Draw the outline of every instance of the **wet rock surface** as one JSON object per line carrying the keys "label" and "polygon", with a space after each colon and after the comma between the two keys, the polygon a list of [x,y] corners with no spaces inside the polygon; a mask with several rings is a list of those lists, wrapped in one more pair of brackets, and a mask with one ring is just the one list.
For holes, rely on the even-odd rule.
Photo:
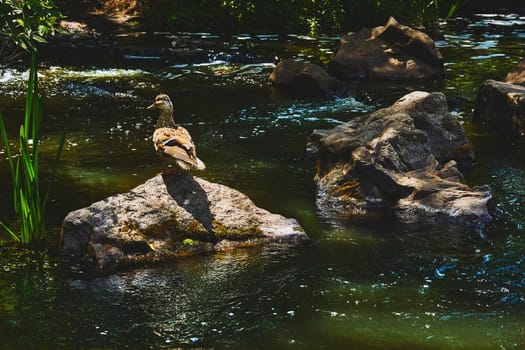
{"label": "wet rock surface", "polygon": [[269,77],[270,83],[274,86],[305,95],[332,95],[337,94],[341,87],[340,82],[334,77],[330,75],[321,67],[311,63],[297,61],[285,60],[278,63]]}
{"label": "wet rock surface", "polygon": [[370,29],[364,28],[357,32],[345,35],[341,38],[339,46],[328,66],[328,73],[343,79],[368,79],[391,80],[416,80],[434,78],[440,78],[444,76],[442,57],[436,48],[432,39],[427,34],[398,23],[392,16],[385,25]]}
{"label": "wet rock surface", "polygon": [[315,130],[310,137],[308,149],[317,159],[317,204],[322,215],[348,218],[371,217],[378,212],[387,213],[401,224],[445,224],[467,229],[482,229],[492,218],[492,193],[488,186],[468,187],[457,165],[472,166],[474,161],[473,149],[456,117],[449,112],[445,96],[441,93],[431,93],[416,91],[401,98],[391,106],[357,118],[329,130]]}
{"label": "wet rock surface", "polygon": [[525,86],[525,58],[518,63],[518,64],[515,68],[506,75],[505,82],[511,84],[520,85]]}
{"label": "wet rock surface", "polygon": [[485,125],[489,130],[499,132],[512,138],[517,138],[522,139],[525,135],[525,87],[520,85],[511,84],[506,82],[502,82],[488,79],[480,85],[476,99],[476,103],[473,117],[475,121],[479,122]]}
{"label": "wet rock surface", "polygon": [[108,269],[124,265],[139,263],[149,263],[187,255],[199,254],[271,242],[293,245],[309,241],[308,237],[297,221],[259,208],[245,195],[224,185],[212,183],[187,173],[179,173],[170,175],[158,175],[126,193],[114,195],[84,208],[69,213],[63,222],[61,252],[65,257],[93,262],[101,269]]}

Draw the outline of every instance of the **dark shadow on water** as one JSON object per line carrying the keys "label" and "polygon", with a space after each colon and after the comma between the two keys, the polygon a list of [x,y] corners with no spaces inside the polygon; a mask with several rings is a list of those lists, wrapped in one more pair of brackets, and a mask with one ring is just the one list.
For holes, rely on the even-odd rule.
{"label": "dark shadow on water", "polygon": [[481,231],[476,228],[469,228],[458,224],[439,222],[427,222],[423,221],[407,223],[399,220],[390,209],[371,211],[365,215],[355,215],[349,214],[345,215],[336,211],[318,210],[318,215],[329,225],[335,229],[341,229],[350,232],[357,231],[364,237],[387,240],[393,243],[397,241],[401,248],[411,251],[424,251],[431,255],[441,256],[445,251],[449,254],[461,254],[466,251],[471,252],[472,247],[483,242],[485,238],[485,232],[493,231],[490,225]]}
{"label": "dark shadow on water", "polygon": [[213,241],[213,224],[214,216],[210,210],[210,202],[206,192],[196,180],[192,174],[185,172],[180,172],[173,174],[163,174],[162,177],[169,194],[177,203],[181,207],[187,210],[208,232],[212,237]]}

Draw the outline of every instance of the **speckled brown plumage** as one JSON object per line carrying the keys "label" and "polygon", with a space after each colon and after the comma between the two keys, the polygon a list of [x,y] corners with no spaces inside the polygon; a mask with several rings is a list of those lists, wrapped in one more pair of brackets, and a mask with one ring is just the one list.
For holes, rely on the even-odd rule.
{"label": "speckled brown plumage", "polygon": [[173,117],[173,105],[168,95],[164,94],[160,94],[155,98],[155,102],[146,108],[151,109],[156,109],[161,110],[153,136],[153,143],[156,151],[163,161],[170,163],[183,170],[205,170],[205,164],[197,157],[195,145],[188,130],[181,126],[175,124]]}

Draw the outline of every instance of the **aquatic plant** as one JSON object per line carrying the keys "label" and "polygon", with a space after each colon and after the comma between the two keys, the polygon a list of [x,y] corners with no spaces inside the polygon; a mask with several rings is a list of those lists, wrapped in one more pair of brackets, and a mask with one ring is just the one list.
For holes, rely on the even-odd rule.
{"label": "aquatic plant", "polygon": [[386,20],[389,16],[393,16],[402,23],[414,26],[429,28],[435,27],[440,19],[446,20],[452,16],[470,0],[404,0],[400,1],[386,0],[365,0],[361,1],[351,0],[342,0],[344,7],[346,23],[346,27],[355,28],[362,26],[372,26],[383,25]]}
{"label": "aquatic plant", "polygon": [[[43,198],[40,191],[39,174],[39,153],[40,131],[42,116],[42,107],[41,98],[38,87],[38,80],[36,58],[36,52],[32,50],[24,118],[23,123],[20,127],[18,153],[14,153],[9,142],[7,131],[2,114],[0,112],[0,131],[5,150],[13,184],[13,208],[19,219],[20,229],[18,233],[0,220],[0,225],[15,241],[26,244],[35,240],[43,240],[46,235],[44,216],[48,195],[48,191]],[[56,160],[60,157],[66,136],[63,132],[57,151]],[[53,178],[56,172],[56,161],[53,173]]]}
{"label": "aquatic plant", "polygon": [[415,22],[416,25],[429,27],[436,24],[437,21],[441,18],[445,20],[449,19],[453,15],[454,15],[461,5],[469,1],[467,0],[453,0],[449,1],[431,0],[411,0],[409,6],[412,11]]}
{"label": "aquatic plant", "polygon": [[[37,45],[45,41],[46,36],[55,32],[55,23],[61,16],[55,7],[52,0],[1,0],[0,5],[0,36],[7,39],[19,48],[29,52],[31,56],[24,119],[19,132],[19,147],[17,153],[13,152],[10,145],[7,131],[2,114],[0,114],[0,128],[1,138],[4,144],[13,184],[13,208],[19,219],[20,227],[19,233],[0,220],[0,226],[16,241],[26,244],[35,240],[43,240],[46,234],[44,215],[48,195],[41,197],[39,178],[39,152],[40,130],[42,118],[42,105],[38,85],[38,79],[36,57]],[[63,133],[57,152],[57,160],[62,150],[65,137]]]}

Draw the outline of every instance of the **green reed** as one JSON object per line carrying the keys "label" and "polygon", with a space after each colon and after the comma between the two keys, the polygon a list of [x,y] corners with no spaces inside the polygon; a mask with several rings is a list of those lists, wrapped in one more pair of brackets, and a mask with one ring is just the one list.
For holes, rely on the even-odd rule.
{"label": "green reed", "polygon": [[436,25],[440,18],[446,20],[452,17],[457,12],[460,7],[470,0],[451,0],[447,1],[433,0],[410,0],[410,9],[414,12],[413,16],[416,22],[415,24],[420,25],[429,26]]}
{"label": "green reed", "polygon": [[[28,244],[35,240],[43,240],[46,236],[46,230],[44,216],[48,193],[42,196],[40,191],[39,174],[39,153],[40,131],[42,119],[42,104],[38,86],[38,79],[36,59],[36,52],[32,50],[31,57],[24,120],[20,128],[18,153],[14,153],[10,146],[6,128],[2,115],[0,113],[0,131],[5,148],[13,185],[13,208],[19,220],[20,227],[19,232],[0,221],[0,226],[16,241],[24,244]],[[57,150],[53,178],[56,172],[56,163],[62,151],[66,135],[63,133]]]}

